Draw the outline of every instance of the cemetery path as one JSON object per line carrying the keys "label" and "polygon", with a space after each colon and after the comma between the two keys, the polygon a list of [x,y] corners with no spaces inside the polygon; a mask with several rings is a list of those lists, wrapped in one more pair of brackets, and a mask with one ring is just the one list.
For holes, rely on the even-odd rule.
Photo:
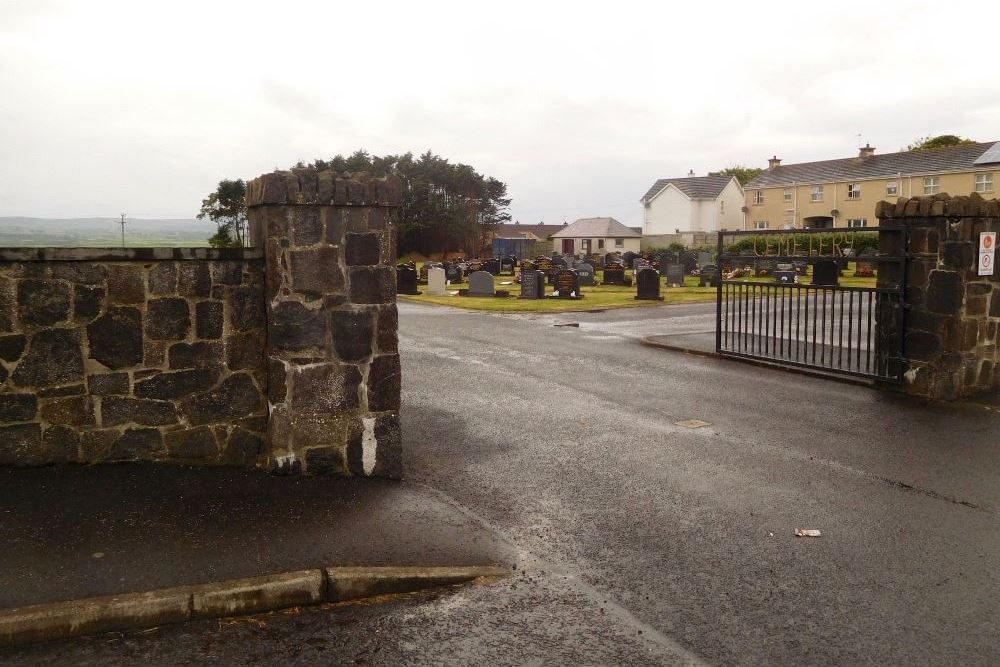
{"label": "cemetery path", "polygon": [[[1000,411],[989,405],[928,403],[859,387],[722,360],[668,353],[640,345],[639,337],[696,327],[711,319],[710,304],[550,316],[500,315],[400,304],[406,485],[432,496],[482,526],[516,553],[517,575],[496,585],[414,596],[381,605],[314,609],[247,620],[194,623],[112,641],[102,638],[36,648],[23,662],[286,664],[721,664],[997,664],[1000,651],[995,625],[1000,584]],[[820,538],[796,538],[798,527],[822,530]],[[709,424],[692,430],[675,422],[699,418]]]}

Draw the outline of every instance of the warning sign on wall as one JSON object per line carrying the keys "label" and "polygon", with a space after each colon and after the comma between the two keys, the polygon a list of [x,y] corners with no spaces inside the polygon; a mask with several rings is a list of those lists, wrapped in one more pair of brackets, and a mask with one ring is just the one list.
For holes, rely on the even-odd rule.
{"label": "warning sign on wall", "polygon": [[981,232],[980,237],[978,263],[978,275],[983,276],[989,276],[994,274],[996,240],[997,232]]}

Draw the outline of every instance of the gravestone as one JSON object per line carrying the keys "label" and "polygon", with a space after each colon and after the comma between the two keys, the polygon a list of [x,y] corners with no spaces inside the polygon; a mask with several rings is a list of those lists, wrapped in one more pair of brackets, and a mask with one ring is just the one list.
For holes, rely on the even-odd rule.
{"label": "gravestone", "polygon": [[634,260],[640,256],[639,254],[632,251],[627,251],[629,252],[625,252],[622,258],[624,267],[629,268],[634,268]]}
{"label": "gravestone", "polygon": [[419,284],[426,284],[428,275],[428,264],[424,263],[419,269],[418,280]]}
{"label": "gravestone", "polygon": [[520,298],[525,299],[541,299],[545,298],[545,274],[540,271],[532,269],[526,270],[521,270],[521,293]]}
{"label": "gravestone", "polygon": [[446,273],[445,269],[436,266],[428,269],[428,285],[427,294],[437,296],[444,296],[446,293]]}
{"label": "gravestone", "polygon": [[463,273],[460,265],[448,263],[444,266],[446,274],[446,279],[450,284],[462,283]]}
{"label": "gravestone", "polygon": [[466,275],[471,275],[471,274],[482,270],[482,261],[477,259],[469,260],[467,263]]}
{"label": "gravestone", "polygon": [[683,287],[685,274],[683,264],[677,263],[668,263],[666,269],[666,285],[674,287]]}
{"label": "gravestone", "polygon": [[704,287],[709,286],[714,287],[718,287],[719,283],[719,273],[718,266],[714,264],[706,264],[701,267],[699,281],[699,286]]}
{"label": "gravestone", "polygon": [[778,270],[774,271],[773,275],[776,282],[784,284],[793,284],[796,282],[797,274],[794,270],[788,271],[789,270]]}
{"label": "gravestone", "polygon": [[411,266],[405,264],[397,266],[397,285],[396,294],[417,295],[422,294],[417,289],[418,274],[416,270]]}
{"label": "gravestone", "polygon": [[623,265],[614,261],[605,266],[603,274],[602,285],[625,285],[625,274]]}
{"label": "gravestone", "polygon": [[831,259],[818,261],[813,264],[813,268],[812,285],[839,286],[839,267],[837,261]]}
{"label": "gravestone", "polygon": [[460,261],[457,265],[462,272],[463,278],[467,276],[469,272],[468,263],[464,261]]}
{"label": "gravestone", "polygon": [[804,261],[794,261],[793,265],[795,272],[799,275],[806,275],[808,271],[808,263]]}
{"label": "gravestone", "polygon": [[664,300],[660,293],[660,276],[658,272],[651,267],[638,269],[636,276],[637,293],[635,300]]}
{"label": "gravestone", "polygon": [[686,251],[681,254],[681,262],[684,267],[685,274],[692,274],[698,267],[698,254],[692,251]]}
{"label": "gravestone", "polygon": [[641,257],[637,257],[633,259],[632,269],[636,272],[644,268],[651,268],[651,263],[646,259]]}
{"label": "gravestone", "polygon": [[468,296],[489,296],[491,297],[496,295],[494,277],[491,273],[484,271],[477,271],[469,274],[469,281]]}
{"label": "gravestone", "polygon": [[496,258],[491,258],[484,261],[482,264],[481,270],[486,271],[495,276],[500,275],[502,266],[500,260]]}
{"label": "gravestone", "polygon": [[585,262],[581,262],[575,267],[578,274],[581,286],[591,286],[595,285],[595,274],[594,267],[590,264]]}
{"label": "gravestone", "polygon": [[580,282],[578,273],[574,270],[568,269],[560,269],[555,276],[555,290],[552,297],[567,299],[578,299],[583,298],[580,288]]}
{"label": "gravestone", "polygon": [[564,269],[568,268],[567,260],[562,257],[553,257],[550,261],[552,266],[557,268]]}
{"label": "gravestone", "polygon": [[697,267],[700,269],[705,266],[713,263],[713,255],[708,252],[697,252]]}
{"label": "gravestone", "polygon": [[509,271],[509,275],[515,275],[515,271],[517,264],[517,258],[509,255],[500,259],[500,266],[501,272],[505,271]]}
{"label": "gravestone", "polygon": [[873,260],[874,255],[869,251],[864,251],[857,256],[856,260],[854,277],[870,277],[874,276],[875,263]]}

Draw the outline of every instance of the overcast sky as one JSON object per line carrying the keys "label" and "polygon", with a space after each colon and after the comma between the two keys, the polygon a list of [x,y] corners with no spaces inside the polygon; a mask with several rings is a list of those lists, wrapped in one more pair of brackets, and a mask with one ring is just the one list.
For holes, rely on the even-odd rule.
{"label": "overcast sky", "polygon": [[375,154],[432,151],[507,182],[514,216],[521,223],[556,222],[609,214],[632,226],[640,223],[639,198],[656,179],[736,165],[763,166],[773,153],[790,163],[855,155],[859,134],[882,152],[896,151],[918,136],[955,133],[983,141],[1000,139],[1000,57],[997,50],[1000,2],[743,3],[735,8],[716,2],[658,3],[590,3],[452,2],[189,2],[0,0],[0,216],[81,217],[85,216],[194,217],[203,198],[221,178],[250,178],[275,168],[363,148]]}

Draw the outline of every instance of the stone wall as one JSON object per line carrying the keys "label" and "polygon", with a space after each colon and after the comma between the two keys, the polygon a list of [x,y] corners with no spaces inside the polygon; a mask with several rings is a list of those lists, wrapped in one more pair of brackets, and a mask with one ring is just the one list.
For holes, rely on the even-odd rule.
{"label": "stone wall", "polygon": [[395,216],[401,201],[401,184],[396,178],[372,179],[363,174],[349,175],[311,169],[266,174],[248,184],[248,210],[253,238],[263,244],[266,262],[266,309],[269,322],[267,348],[270,405],[269,454],[271,465],[280,469],[321,474],[346,474],[400,477],[400,363],[397,346],[397,312],[395,302]]}
{"label": "stone wall", "polygon": [[266,421],[264,343],[266,326],[263,300],[264,268],[261,253],[247,250],[175,249],[102,250],[98,249],[8,249],[0,251],[0,465],[169,459],[186,462],[254,465],[265,452]]}
{"label": "stone wall", "polygon": [[[987,201],[975,194],[968,197],[952,197],[942,194],[880,203],[877,212],[880,222],[881,251],[887,255],[908,253],[906,276],[908,309],[902,315],[900,328],[904,339],[904,353],[908,361],[904,385],[907,392],[932,398],[953,399],[1000,389],[1000,354],[998,346],[998,328],[1000,324],[1000,272],[990,276],[977,276],[979,233],[986,231],[1000,232],[1000,200]],[[879,285],[888,285],[898,277],[880,269]],[[893,326],[880,324],[884,335],[893,335]]]}

